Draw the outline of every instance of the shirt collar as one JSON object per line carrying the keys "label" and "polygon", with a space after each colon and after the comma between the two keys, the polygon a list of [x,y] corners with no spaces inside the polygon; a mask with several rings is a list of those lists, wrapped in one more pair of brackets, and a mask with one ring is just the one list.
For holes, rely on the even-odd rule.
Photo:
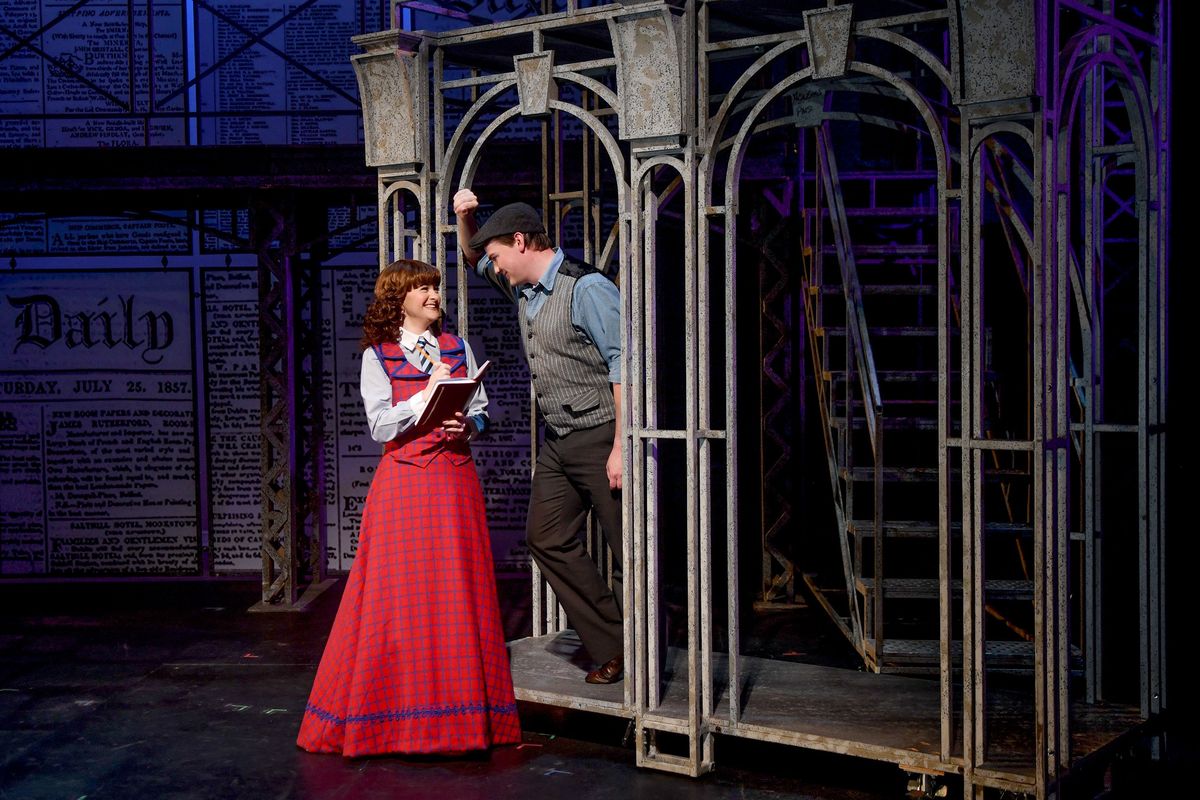
{"label": "shirt collar", "polygon": [[431,331],[427,331],[423,334],[417,334],[401,327],[399,342],[405,350],[412,351],[419,337],[422,336],[436,348],[437,342],[436,338]]}
{"label": "shirt collar", "polygon": [[564,254],[560,248],[554,248],[554,255],[549,265],[539,280],[533,285],[525,285],[521,290],[527,299],[539,292],[546,294],[552,293],[558,271],[564,260]]}

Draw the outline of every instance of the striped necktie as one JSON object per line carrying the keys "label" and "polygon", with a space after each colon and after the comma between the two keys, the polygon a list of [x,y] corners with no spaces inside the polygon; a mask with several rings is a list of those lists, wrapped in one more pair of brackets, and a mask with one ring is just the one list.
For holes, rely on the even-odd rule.
{"label": "striped necktie", "polygon": [[416,340],[413,346],[414,353],[417,356],[418,366],[423,372],[429,373],[432,371],[434,360],[426,348],[432,348],[432,344],[422,336]]}

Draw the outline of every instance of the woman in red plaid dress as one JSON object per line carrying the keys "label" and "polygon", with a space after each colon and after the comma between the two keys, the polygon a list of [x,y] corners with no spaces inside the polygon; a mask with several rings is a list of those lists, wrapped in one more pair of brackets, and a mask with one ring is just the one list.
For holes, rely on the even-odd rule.
{"label": "woman in red plaid dress", "polygon": [[303,718],[297,742],[305,750],[355,756],[386,753],[461,753],[521,741],[507,653],[501,627],[483,497],[468,443],[486,424],[486,395],[481,387],[465,413],[422,430],[414,426],[434,386],[444,378],[472,376],[477,369],[471,350],[461,338],[440,332],[439,272],[425,263],[403,260],[381,271],[364,325],[361,391],[374,440],[386,443],[364,507],[356,556]]}

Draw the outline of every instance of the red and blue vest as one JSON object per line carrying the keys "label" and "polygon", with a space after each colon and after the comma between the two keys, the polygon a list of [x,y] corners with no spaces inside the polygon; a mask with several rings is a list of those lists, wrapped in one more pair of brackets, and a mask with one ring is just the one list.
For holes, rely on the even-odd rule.
{"label": "red and blue vest", "polygon": [[[396,461],[423,468],[442,452],[452,463],[461,464],[471,461],[470,446],[464,441],[448,439],[442,429],[439,421],[436,426],[419,429],[411,427],[384,445],[385,455]],[[396,342],[388,342],[373,347],[385,371],[391,379],[393,405],[410,398],[426,387],[430,376],[409,362],[401,345]],[[442,361],[449,365],[452,377],[467,377],[467,360],[464,340],[444,332],[437,339]]]}

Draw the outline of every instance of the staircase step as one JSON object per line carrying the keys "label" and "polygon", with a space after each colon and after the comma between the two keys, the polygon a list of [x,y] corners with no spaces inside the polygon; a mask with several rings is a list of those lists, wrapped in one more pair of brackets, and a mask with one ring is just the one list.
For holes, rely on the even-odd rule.
{"label": "staircase step", "polygon": [[[896,482],[925,482],[936,481],[938,477],[938,467],[884,467],[882,471],[884,480]],[[856,481],[873,481],[875,471],[873,467],[856,467],[849,470],[843,468],[839,470],[843,480],[850,478]]]}
{"label": "staircase step", "polygon": [[[868,327],[868,333],[873,337],[879,336],[910,337],[937,337],[939,328],[926,326],[905,326],[903,327]],[[824,326],[814,331],[819,335],[824,335],[832,337],[843,337],[847,335],[847,330],[845,326]],[[952,330],[948,333],[952,336],[958,336],[957,331]]]}
{"label": "staircase step", "polygon": [[[939,581],[935,579],[911,578],[884,578],[884,595],[886,599],[938,599]],[[985,597],[990,600],[1031,600],[1033,596],[1033,581],[1012,579],[994,579],[984,581]],[[872,594],[875,590],[876,582],[874,578],[857,578],[856,583],[856,590],[864,596]],[[962,593],[962,579],[954,579],[952,583],[952,594],[954,598],[960,598]]]}
{"label": "staircase step", "polygon": [[[930,409],[937,409],[939,402],[937,398],[902,398],[884,397],[884,406],[890,408],[896,405],[901,405],[923,407]],[[856,399],[850,401],[855,409],[864,407],[864,401]],[[961,401],[955,398],[950,398],[950,406],[957,406],[961,404]],[[838,401],[839,406],[844,406],[845,401],[840,400]]]}
{"label": "staircase step", "polygon": [[[882,657],[876,658],[876,639],[867,637],[864,641],[865,652],[879,664],[880,671],[913,674],[936,674],[940,667],[940,642],[936,639],[884,638]],[[1033,666],[1033,644],[1025,641],[990,640],[985,643],[986,665],[989,672],[1029,673]],[[835,608],[834,603],[845,606],[845,588],[820,586],[814,573],[804,573],[804,581],[822,607],[852,645],[858,649],[858,643],[852,632],[851,621]],[[1072,643],[1069,653],[1071,671],[1078,674],[1083,668],[1082,650]],[[961,673],[962,641],[951,641],[950,646],[953,670]]]}
{"label": "staircase step", "polygon": [[[881,663],[882,671],[899,671],[912,672],[937,670],[940,657],[940,644],[939,640],[913,639],[884,639],[882,657],[876,657]],[[985,643],[986,664],[989,671],[1029,671],[1033,666],[1034,656],[1033,643],[1024,641],[989,641]],[[1076,672],[1083,668],[1082,651],[1078,646],[1070,645],[1070,669]],[[951,656],[956,665],[961,665],[962,641],[951,641]],[[876,650],[874,638],[866,638],[865,643],[867,651],[874,654]]]}
{"label": "staircase step", "polygon": [[[936,522],[913,520],[890,520],[883,523],[886,538],[936,538],[938,534],[938,526]],[[985,534],[1032,535],[1032,526],[1027,524],[994,522],[985,524]],[[848,527],[851,533],[868,537],[873,536],[875,526],[873,520],[853,520]],[[961,522],[953,522],[950,527],[953,535],[961,535]]]}
{"label": "staircase step", "polygon": [[[888,416],[885,423],[888,430],[931,430],[936,431],[938,427],[937,420],[920,417]],[[846,425],[845,416],[835,416],[830,418],[830,423],[832,427],[844,429]],[[851,421],[851,426],[856,429],[861,429],[865,427],[865,420],[861,417],[854,417]]]}
{"label": "staircase step", "polygon": [[[940,373],[936,370],[876,370],[876,376],[882,382],[907,383],[926,382],[935,383]],[[847,370],[825,370],[824,375],[825,379],[837,381],[844,380],[847,374]],[[959,372],[955,370],[948,373],[952,376],[958,376]]]}
{"label": "staircase step", "polygon": [[[852,250],[856,255],[860,254],[890,256],[899,256],[924,255],[937,258],[937,244],[859,244],[855,243]],[[822,247],[823,253],[836,255],[838,251],[835,244],[827,244]]]}
{"label": "staircase step", "polygon": [[[897,417],[919,415],[935,418],[939,407],[939,402],[937,398],[921,398],[897,397],[884,390],[882,407],[884,415],[884,425],[891,429],[890,420],[894,413]],[[831,410],[838,414],[844,414],[846,403],[840,396],[832,401]],[[864,401],[852,398],[851,403],[855,413],[860,413],[865,407]],[[961,403],[957,398],[949,398],[949,405],[956,416]],[[841,393],[842,388],[835,388],[837,392]]]}
{"label": "staircase step", "polygon": [[[938,474],[938,467],[883,467],[883,474],[884,480],[907,482],[920,482],[937,480]],[[1018,478],[1027,479],[1031,477],[1028,472],[1018,469],[1005,469],[989,468],[986,472],[985,480],[989,482],[1000,480],[1012,480]],[[869,481],[874,480],[874,467],[856,467],[850,470],[840,469],[842,479],[849,477],[856,481]]]}
{"label": "staircase step", "polygon": [[[923,207],[909,207],[905,206],[893,207],[877,206],[873,207],[848,207],[844,209],[847,217],[922,217],[935,216],[939,213],[937,206]],[[829,209],[822,207],[823,216],[829,216]]]}
{"label": "staircase step", "polygon": [[[937,294],[937,287],[929,285],[895,284],[864,284],[859,287],[864,295],[917,295],[932,296]],[[840,296],[845,292],[841,284],[827,284],[819,286],[810,287],[810,293],[814,294],[819,291],[822,295],[833,296]]]}

